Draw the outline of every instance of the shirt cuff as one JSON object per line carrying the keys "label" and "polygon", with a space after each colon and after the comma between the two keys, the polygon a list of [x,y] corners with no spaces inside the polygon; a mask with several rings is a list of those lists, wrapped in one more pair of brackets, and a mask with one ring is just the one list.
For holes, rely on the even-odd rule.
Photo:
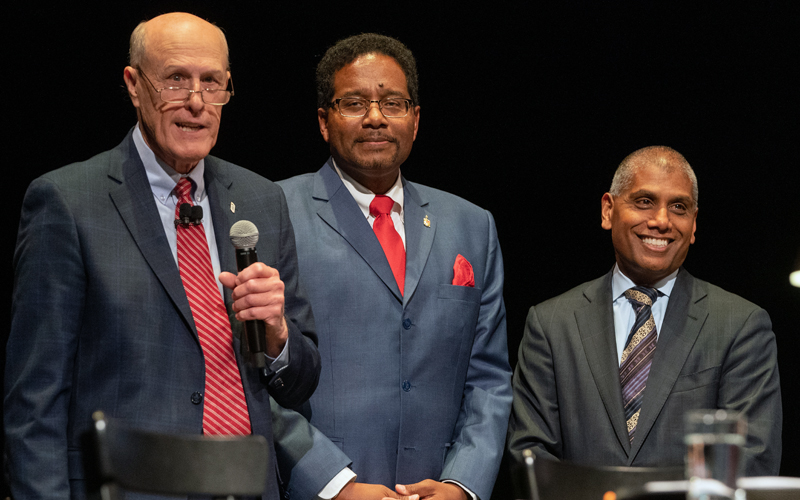
{"label": "shirt cuff", "polygon": [[450,483],[454,484],[458,486],[467,493],[467,494],[471,499],[472,500],[478,500],[478,497],[472,492],[458,481],[447,479],[445,479],[440,482],[445,483]]}
{"label": "shirt cuff", "polygon": [[278,373],[286,368],[289,364],[289,342],[287,340],[281,353],[275,358],[270,357],[265,353],[264,355],[266,359],[265,375],[269,375],[273,373]]}
{"label": "shirt cuff", "polygon": [[346,485],[355,480],[357,476],[349,467],[345,467],[328,483],[318,495],[317,498],[321,500],[330,500],[336,497]]}

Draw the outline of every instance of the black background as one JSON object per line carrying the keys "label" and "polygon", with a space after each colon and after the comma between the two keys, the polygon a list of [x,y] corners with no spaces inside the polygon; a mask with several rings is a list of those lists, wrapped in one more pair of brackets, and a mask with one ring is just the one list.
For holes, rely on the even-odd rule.
{"label": "black background", "polygon": [[[705,3],[680,8],[669,2],[562,2],[525,7],[496,2],[472,9],[456,2],[423,7],[401,3],[299,5],[223,2],[162,2],[156,6],[109,2],[101,7],[24,5],[6,12],[6,68],[1,105],[11,111],[4,127],[5,179],[2,191],[5,217],[3,312],[9,325],[13,272],[11,263],[21,203],[27,184],[42,173],[117,146],[136,119],[123,85],[129,34],[139,21],[173,10],[189,11],[220,25],[228,36],[236,95],[224,109],[220,138],[212,153],[275,180],[319,169],[328,154],[317,127],[314,69],[325,50],[340,38],[370,30],[399,38],[416,54],[420,77],[421,131],[402,173],[409,179],[453,192],[493,212],[505,260],[509,347],[513,367],[528,307],[608,271],[614,260],[609,234],[600,227],[600,197],[609,185],[616,165],[630,152],[647,145],[666,144],[684,154],[698,175],[700,191],[697,239],[685,264],[694,275],[745,297],[769,310],[777,337],[784,406],[782,475],[800,476],[800,414],[796,339],[800,317],[800,289],[790,287],[787,277],[800,249],[800,224],[798,159],[798,45],[795,35],[800,15],[797,2]],[[496,496],[504,495],[505,475],[501,473]]]}

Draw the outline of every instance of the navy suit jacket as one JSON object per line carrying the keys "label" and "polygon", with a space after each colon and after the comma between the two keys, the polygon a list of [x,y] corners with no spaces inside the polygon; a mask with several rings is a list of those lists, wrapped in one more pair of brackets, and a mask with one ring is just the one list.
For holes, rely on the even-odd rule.
{"label": "navy suit jacket", "polygon": [[[300,270],[314,309],[323,366],[319,388],[302,412],[324,436],[307,429],[294,434],[291,447],[278,443],[279,453],[290,454],[299,465],[283,474],[293,498],[312,498],[350,460],[360,482],[384,484],[393,489],[396,483],[413,483],[427,478],[456,480],[484,499],[490,498],[504,444],[511,398],[504,303],[502,298],[503,266],[492,214],[456,196],[403,180],[406,251],[405,294],[401,295],[378,238],[329,161],[320,171],[279,182],[285,193],[296,235]],[[475,287],[453,286],[453,267],[458,254],[462,254],[474,268]]]}
{"label": "navy suit jacket", "polygon": [[775,338],[767,312],[750,302],[694,277],[681,267],[673,289],[658,338],[633,443],[629,442],[622,401],[612,307],[611,274],[584,284],[530,309],[514,378],[514,401],[509,430],[509,448],[515,455],[530,447],[535,454],[582,464],[599,465],[648,466],[683,465],[686,448],[683,442],[685,412],[692,409],[721,408],[743,412],[748,421],[748,436],[744,449],[744,473],[749,476],[778,475],[780,465],[782,413]]}
{"label": "navy suit jacket", "polygon": [[[201,433],[203,409],[199,395],[204,392],[204,359],[177,266],[172,256],[143,166],[129,133],[118,147],[87,160],[46,174],[31,184],[24,201],[14,261],[15,275],[11,332],[8,344],[5,383],[5,424],[8,464],[12,490],[16,498],[81,498],[84,494],[81,436],[90,426],[92,411],[101,410],[136,427],[168,433]],[[299,285],[293,233],[281,188],[251,172],[210,156],[205,159],[205,178],[222,270],[236,272],[235,254],[227,236],[231,225],[238,220],[251,220],[262,234],[257,245],[259,260],[278,269],[285,286],[290,362],[287,368],[270,381],[244,360],[239,341],[243,328],[230,309],[230,290],[225,295],[234,335],[234,344],[254,433],[273,441],[269,394],[286,407],[298,406],[308,398],[316,386],[320,367],[310,306]],[[271,473],[265,498],[278,499],[276,475]],[[269,470],[276,470],[274,456],[270,456]]]}

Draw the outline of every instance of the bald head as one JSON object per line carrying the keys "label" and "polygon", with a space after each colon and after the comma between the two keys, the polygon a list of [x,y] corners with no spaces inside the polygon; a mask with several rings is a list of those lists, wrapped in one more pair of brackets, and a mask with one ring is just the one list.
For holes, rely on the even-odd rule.
{"label": "bald head", "polygon": [[647,166],[655,167],[666,173],[670,173],[674,171],[682,171],[690,181],[692,186],[692,193],[695,207],[697,207],[698,197],[698,186],[696,176],[692,168],[683,156],[675,150],[666,146],[650,146],[635,151],[627,156],[620,164],[615,173],[609,193],[614,196],[619,196],[629,188],[633,182],[634,175],[639,168]]}
{"label": "bald head", "polygon": [[219,41],[219,55],[224,59],[227,70],[229,67],[229,58],[227,42],[224,34],[220,28],[192,14],[177,12],[160,15],[148,21],[141,22],[133,31],[130,40],[129,59],[131,67],[140,67],[146,63],[148,46],[157,46],[167,35],[170,39],[208,37],[217,37]]}

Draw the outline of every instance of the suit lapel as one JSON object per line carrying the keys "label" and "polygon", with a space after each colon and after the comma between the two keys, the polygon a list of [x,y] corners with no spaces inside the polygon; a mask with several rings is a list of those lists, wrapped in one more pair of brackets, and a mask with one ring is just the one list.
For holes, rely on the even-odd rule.
{"label": "suit lapel", "polygon": [[585,307],[574,311],[585,354],[596,385],[604,404],[607,413],[620,444],[628,454],[630,446],[624,412],[619,377],[619,366],[617,358],[612,302],[611,281],[612,273],[608,273],[604,278],[592,282],[583,293],[589,304]]}
{"label": "suit lapel", "polygon": [[123,222],[133,238],[140,251],[184,319],[196,336],[196,332],[190,309],[177,266],[172,255],[157,209],[152,199],[153,195],[142,163],[135,148],[131,133],[120,147],[123,159],[118,167],[112,166],[108,172],[115,185],[109,190],[109,194]]}
{"label": "suit lapel", "polygon": [[221,270],[235,273],[236,267],[234,250],[229,238],[230,227],[237,221],[234,213],[224,208],[231,206],[232,199],[230,195],[230,187],[232,182],[220,172],[213,157],[206,157],[205,164],[204,178],[210,207]]}
{"label": "suit lapel", "polygon": [[[404,289],[404,307],[413,296],[430,253],[436,229],[437,219],[429,209],[429,203],[421,195],[414,185],[403,179],[404,189],[404,224],[406,240],[406,269]],[[425,220],[429,221],[429,225],[425,225]]]}
{"label": "suit lapel", "polygon": [[707,302],[702,300],[706,295],[705,290],[701,289],[700,284],[685,270],[681,268],[672,291],[659,336],[644,394],[640,417],[637,426],[628,463],[632,463],[661,411],[708,315]]}
{"label": "suit lapel", "polygon": [[363,213],[338,176],[330,161],[315,175],[312,197],[317,200],[328,201],[317,210],[319,217],[346,240],[373,270],[392,292],[398,301],[402,301],[402,297],[388,261],[378,240]]}

